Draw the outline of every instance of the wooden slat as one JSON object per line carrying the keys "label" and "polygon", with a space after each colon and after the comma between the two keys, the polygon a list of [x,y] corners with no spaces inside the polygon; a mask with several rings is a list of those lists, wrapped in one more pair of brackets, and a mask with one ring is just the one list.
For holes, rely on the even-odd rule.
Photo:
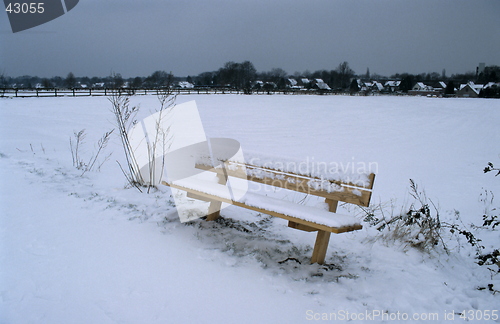
{"label": "wooden slat", "polygon": [[329,199],[327,199],[329,198],[325,199],[325,201],[328,205],[329,207],[329,211],[332,212],[336,212],[337,210],[338,205],[338,201]]}
{"label": "wooden slat", "polygon": [[318,231],[318,229],[316,228],[301,224],[291,221],[288,222],[288,227],[308,232]]}
{"label": "wooden slat", "polygon": [[369,186],[366,188],[372,190],[374,185],[375,178],[375,174],[373,173],[372,172],[369,176]]}
{"label": "wooden slat", "polygon": [[190,198],[204,201],[209,202],[213,202],[214,200],[206,198],[207,197],[200,196],[190,192],[187,192],[187,197]]}
{"label": "wooden slat", "polygon": [[[372,192],[367,190],[367,188],[359,186],[355,187],[351,187],[351,183],[347,186],[342,186],[343,190],[342,192],[329,192],[322,190],[316,190],[309,186],[308,182],[312,180],[322,180],[317,178],[306,178],[302,176],[298,176],[291,174],[279,173],[277,174],[284,177],[284,179],[271,178],[265,177],[261,178],[247,175],[238,168],[237,170],[226,169],[228,176],[236,177],[239,178],[254,182],[304,193],[314,195],[333,200],[337,200],[362,206],[368,207],[371,198]],[[218,173],[222,172],[222,169],[217,169],[201,164],[196,164],[197,168]],[[357,189],[361,194],[360,196],[352,192]],[[374,174],[370,174],[369,178],[374,180]],[[339,184],[339,182],[325,180],[335,184]],[[372,182],[369,186],[373,186]]]}
{"label": "wooden slat", "polygon": [[305,220],[300,218],[294,217],[274,211],[270,211],[265,209],[253,206],[250,206],[240,202],[206,193],[192,189],[168,183],[163,181],[162,184],[169,186],[195,194],[212,200],[216,200],[255,211],[273,216],[278,217],[297,223],[316,228],[319,230],[335,233],[342,233],[362,229],[362,226],[359,224],[351,226],[339,227],[330,227],[325,225],[319,224]]}
{"label": "wooden slat", "polygon": [[352,192],[356,188],[344,187],[342,192],[329,192],[321,190],[316,190],[308,185],[309,180],[297,178],[292,183],[285,179],[259,178],[248,175],[247,179],[254,182],[282,188],[308,194],[345,202],[363,206],[368,206],[371,195],[371,191],[362,191],[358,189],[361,193],[361,196],[357,195]]}
{"label": "wooden slat", "polygon": [[[299,174],[292,172],[278,170],[267,167],[263,167],[249,164],[231,161],[228,161],[224,163],[226,163],[239,166],[243,168],[258,169],[273,173],[292,175],[292,176],[308,178],[309,179],[322,180],[321,178],[307,175]],[[372,183],[371,183],[367,186],[365,186],[350,182],[345,182],[337,180],[329,180],[327,181],[341,185],[346,185],[354,187],[369,189],[371,189]],[[369,175],[369,180],[371,180],[371,178]]]}

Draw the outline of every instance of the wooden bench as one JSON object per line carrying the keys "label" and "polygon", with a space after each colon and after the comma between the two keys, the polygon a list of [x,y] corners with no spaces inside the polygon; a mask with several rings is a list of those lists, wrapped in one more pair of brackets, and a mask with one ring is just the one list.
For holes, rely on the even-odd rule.
{"label": "wooden bench", "polygon": [[[339,202],[344,202],[361,206],[367,207],[370,202],[375,177],[373,173],[363,175],[355,181],[343,180],[338,177],[321,177],[292,172],[271,166],[255,165],[234,161],[224,160],[216,168],[209,162],[197,161],[195,167],[200,170],[216,173],[217,181],[207,182],[200,180],[186,180],[170,183],[163,180],[162,184],[187,192],[187,197],[210,202],[208,214],[206,220],[211,221],[220,217],[221,204],[226,203],[288,220],[288,226],[295,229],[311,232],[318,231],[312,256],[311,263],[323,264],[326,254],[331,233],[343,233],[362,229],[362,226],[355,217],[335,213]],[[244,192],[238,200],[221,189],[226,188],[228,177],[242,179],[263,185],[285,189],[305,194],[324,198],[328,208],[323,209],[299,204],[281,199],[262,195],[257,192]]]}

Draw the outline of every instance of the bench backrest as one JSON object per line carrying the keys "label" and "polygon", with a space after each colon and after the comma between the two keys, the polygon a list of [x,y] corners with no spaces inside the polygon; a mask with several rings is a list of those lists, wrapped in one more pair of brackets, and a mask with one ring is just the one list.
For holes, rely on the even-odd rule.
{"label": "bench backrest", "polygon": [[209,171],[215,172],[222,176],[239,178],[258,183],[326,198],[330,200],[339,201],[350,203],[365,207],[369,206],[375,177],[374,173],[359,176],[356,181],[349,181],[338,176],[326,177],[311,176],[292,172],[279,170],[269,167],[253,165],[248,163],[233,161],[222,161],[225,168],[220,167],[214,168],[208,163],[197,162],[196,168]]}

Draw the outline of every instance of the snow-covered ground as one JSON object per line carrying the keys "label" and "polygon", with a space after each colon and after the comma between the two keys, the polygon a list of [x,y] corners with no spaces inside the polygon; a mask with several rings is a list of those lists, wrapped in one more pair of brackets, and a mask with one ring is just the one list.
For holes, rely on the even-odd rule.
{"label": "snow-covered ground", "polygon": [[[500,289],[499,276],[492,277],[489,270],[474,263],[474,250],[465,245],[448,255],[439,249],[430,254],[371,239],[379,233],[366,223],[362,231],[332,236],[325,266],[308,264],[316,234],[289,229],[285,221],[234,207],[223,209],[224,220],[216,222],[179,223],[168,187],[148,194],[125,188],[125,179],[115,160],[124,160],[119,138],[114,134],[105,152],[112,155],[99,171],[82,173],[73,167],[69,141],[75,131],[86,130],[87,136],[81,154],[87,160],[95,150],[94,145],[104,132],[114,128],[114,119],[107,98],[87,98],[0,99],[0,323],[297,323],[350,318],[357,322],[401,322],[401,318],[437,319],[441,322],[464,322],[457,313],[465,311],[468,317],[496,313],[499,318],[500,294],[478,289],[492,283]],[[409,179],[413,179],[436,205],[443,219],[452,220],[459,210],[463,223],[481,225],[485,206],[484,193],[500,195],[500,178],[482,171],[489,161],[500,166],[500,100],[403,97],[187,95],[176,98],[178,103],[196,100],[207,136],[233,138],[239,141],[245,150],[319,163],[323,162],[357,168],[369,165],[377,172],[372,205],[382,204],[400,213],[413,202],[409,189]],[[130,102],[141,106],[140,117],[145,117],[159,107],[155,96],[136,96]],[[499,232],[475,230],[487,248],[499,242]],[[362,217],[360,210],[343,211]],[[495,199],[491,207],[500,205]]]}

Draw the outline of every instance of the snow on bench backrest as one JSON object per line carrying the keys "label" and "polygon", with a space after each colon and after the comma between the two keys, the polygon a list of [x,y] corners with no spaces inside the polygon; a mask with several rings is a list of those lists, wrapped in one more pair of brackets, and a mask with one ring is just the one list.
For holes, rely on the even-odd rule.
{"label": "snow on bench backrest", "polygon": [[[368,206],[370,201],[371,197],[375,174],[371,172],[350,173],[346,172],[323,172],[328,170],[300,167],[305,165],[304,162],[299,162],[296,160],[260,155],[250,155],[246,151],[244,161],[227,159],[221,156],[217,157],[218,161],[218,169],[213,167],[212,161],[201,156],[196,159],[196,167],[205,170],[211,170],[232,177],[239,178],[264,184],[313,195],[363,206]],[[221,165],[225,166],[223,171]]]}

